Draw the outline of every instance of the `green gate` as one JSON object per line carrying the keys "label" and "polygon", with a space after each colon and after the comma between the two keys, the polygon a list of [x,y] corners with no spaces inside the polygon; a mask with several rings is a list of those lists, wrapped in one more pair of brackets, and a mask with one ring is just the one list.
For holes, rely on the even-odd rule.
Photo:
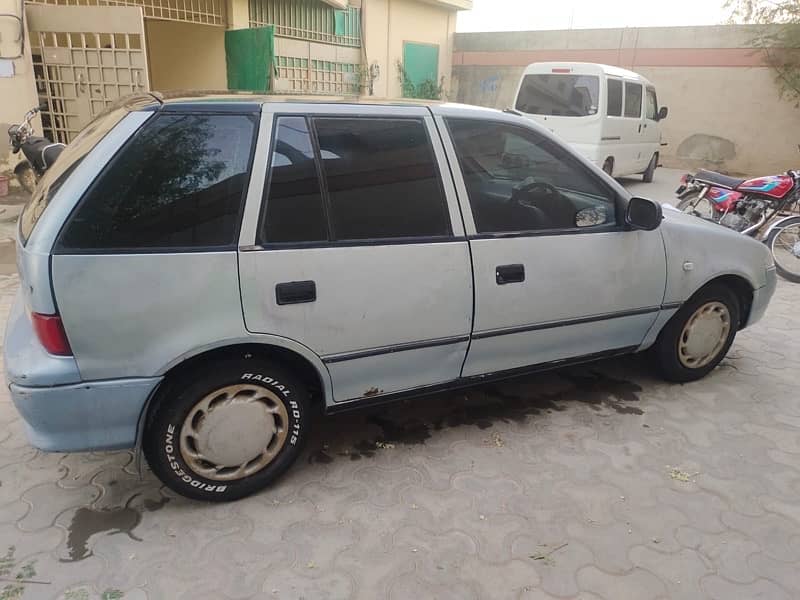
{"label": "green gate", "polygon": [[231,30],[225,31],[225,45],[228,88],[232,90],[267,92],[271,90],[271,85],[274,57],[274,26],[266,27]]}
{"label": "green gate", "polygon": [[405,42],[403,48],[403,96],[416,98],[427,97],[429,91],[437,89],[439,84],[439,45]]}

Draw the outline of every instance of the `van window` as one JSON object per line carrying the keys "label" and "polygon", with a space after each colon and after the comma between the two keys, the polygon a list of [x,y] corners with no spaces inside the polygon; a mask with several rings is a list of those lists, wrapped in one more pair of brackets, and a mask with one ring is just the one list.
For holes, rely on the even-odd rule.
{"label": "van window", "polygon": [[334,240],[353,240],[448,236],[451,230],[443,189],[430,140],[422,119],[378,118],[314,118],[328,197],[331,232]]}
{"label": "van window", "polygon": [[56,193],[87,154],[99,143],[102,138],[128,114],[128,109],[120,107],[102,114],[84,128],[78,135],[62,152],[55,163],[46,171],[20,217],[19,232],[24,245],[27,241],[35,226]]}
{"label": "van window", "polygon": [[571,230],[606,230],[616,225],[614,193],[601,182],[567,150],[552,139],[546,138],[529,129],[498,122],[464,119],[446,119],[464,179],[477,233],[504,233]]}
{"label": "van window", "polygon": [[651,88],[647,88],[646,93],[646,118],[650,120],[657,120],[658,110],[658,105],[656,93],[655,89]]}
{"label": "van window", "polygon": [[607,83],[607,116],[622,117],[623,99],[623,85],[621,80],[608,78]]}
{"label": "van window", "polygon": [[642,87],[640,84],[629,82],[625,82],[625,117],[632,118],[640,118],[642,111]]}
{"label": "van window", "polygon": [[557,74],[529,74],[524,77],[521,85],[516,104],[516,109],[525,113],[552,116],[565,116],[578,117],[592,115],[597,113],[599,90],[599,77],[591,75]]}
{"label": "van window", "polygon": [[236,243],[256,125],[255,117],[243,115],[163,114],[150,121],[121,151],[106,168],[81,201],[62,232],[59,247],[63,250],[225,247]]}
{"label": "van window", "polygon": [[328,239],[327,224],[313,146],[306,118],[301,116],[278,117],[272,155],[271,169],[261,241],[276,243],[324,241]]}

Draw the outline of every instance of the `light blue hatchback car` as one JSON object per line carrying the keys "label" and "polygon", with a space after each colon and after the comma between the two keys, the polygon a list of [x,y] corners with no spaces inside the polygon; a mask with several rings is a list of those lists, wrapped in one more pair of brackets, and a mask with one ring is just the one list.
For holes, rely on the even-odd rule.
{"label": "light blue hatchback car", "polygon": [[31,444],[48,451],[76,451],[141,447],[153,471],[176,492],[204,500],[231,500],[250,494],[274,480],[295,460],[307,435],[312,404],[333,412],[598,358],[647,350],[667,380],[688,381],[703,377],[723,359],[737,331],[762,317],[777,282],[768,248],[746,237],[626,193],[623,188],[534,123],[512,114],[465,106],[356,103],[303,103],[248,96],[167,99],[149,95],[135,98],[92,122],[68,147],[42,180],[20,219],[17,250],[21,285],[6,331],[5,364],[13,400],[25,420]]}

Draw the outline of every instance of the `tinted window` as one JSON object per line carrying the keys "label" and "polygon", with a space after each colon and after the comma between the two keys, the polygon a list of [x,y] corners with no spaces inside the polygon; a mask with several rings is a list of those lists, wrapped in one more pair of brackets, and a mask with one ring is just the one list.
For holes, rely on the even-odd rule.
{"label": "tinted window", "polygon": [[528,129],[503,123],[472,120],[450,119],[448,124],[466,185],[477,231],[481,233],[491,233],[584,228],[615,224],[614,195],[561,145]]}
{"label": "tinted window", "polygon": [[321,241],[329,239],[313,146],[305,117],[280,117],[277,121],[272,157],[269,189],[266,207],[266,213],[262,238],[268,242],[292,242]]}
{"label": "tinted window", "polygon": [[625,82],[625,117],[634,118],[641,118],[642,102],[642,87],[640,84]]}
{"label": "tinted window", "polygon": [[621,80],[613,79],[608,79],[607,82],[608,87],[607,94],[607,116],[622,116],[623,100],[623,85]]}
{"label": "tinted window", "polygon": [[444,236],[450,233],[449,220],[439,174],[423,121],[414,119],[318,118],[314,120],[329,199],[329,213],[333,238],[339,240]]}
{"label": "tinted window", "polygon": [[238,115],[159,115],[135,136],[106,169],[81,202],[62,234],[61,247],[67,249],[92,249],[225,246],[235,243],[246,181],[255,125],[253,117]]}
{"label": "tinted window", "polygon": [[599,80],[598,76],[562,74],[531,74],[524,77],[517,100],[516,109],[525,113],[558,116],[584,116],[596,114],[598,105],[599,85]]}
{"label": "tinted window", "polygon": [[647,88],[646,93],[646,115],[647,119],[653,120],[657,120],[658,106],[656,94],[655,90],[651,88]]}
{"label": "tinted window", "polygon": [[127,110],[123,108],[118,108],[103,114],[86,126],[79,134],[62,152],[55,163],[46,171],[20,217],[20,228],[21,240],[25,243],[45,210],[56,193],[83,159],[106,134],[127,114]]}

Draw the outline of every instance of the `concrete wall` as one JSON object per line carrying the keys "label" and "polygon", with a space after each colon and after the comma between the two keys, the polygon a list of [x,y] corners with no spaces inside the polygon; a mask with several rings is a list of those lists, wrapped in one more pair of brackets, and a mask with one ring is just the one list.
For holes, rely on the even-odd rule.
{"label": "concrete wall", "polygon": [[[26,112],[38,103],[29,44],[26,33],[22,58],[12,60],[14,75],[10,77],[0,77],[0,174],[7,174],[21,158],[21,154],[10,155],[10,146],[6,132],[11,123],[19,123]],[[11,56],[19,53],[19,45],[16,41],[19,32],[11,19],[4,18],[0,24],[0,56]],[[19,3],[11,0],[0,0],[0,13],[11,13],[15,14],[19,12]],[[38,117],[34,124],[38,132],[41,133],[41,125]]]}
{"label": "concrete wall", "polygon": [[766,65],[764,56],[749,46],[756,30],[747,26],[587,30],[464,34],[456,34],[453,75],[456,99],[461,102],[499,108],[512,107],[517,84],[525,66],[533,62],[548,60],[599,62],[630,68],[650,79],[657,86],[660,104],[670,107],[670,116],[661,125],[666,146],[662,159],[664,165],[685,168],[707,167],[732,173],[761,174],[783,171],[800,165],[800,111],[793,103],[780,98],[773,71]]}
{"label": "concrete wall", "polygon": [[190,89],[199,89],[220,90],[227,89],[224,37],[225,30],[220,27],[147,19],[145,23],[151,89],[159,91]]}
{"label": "concrete wall", "polygon": [[377,63],[380,68],[380,77],[375,81],[374,96],[393,98],[401,97],[402,93],[397,64],[403,57],[403,43],[407,41],[439,45],[439,77],[445,76],[445,89],[447,93],[452,88],[451,73],[453,43],[456,21],[456,10],[443,5],[424,2],[420,0],[362,0],[362,25],[367,65]]}

